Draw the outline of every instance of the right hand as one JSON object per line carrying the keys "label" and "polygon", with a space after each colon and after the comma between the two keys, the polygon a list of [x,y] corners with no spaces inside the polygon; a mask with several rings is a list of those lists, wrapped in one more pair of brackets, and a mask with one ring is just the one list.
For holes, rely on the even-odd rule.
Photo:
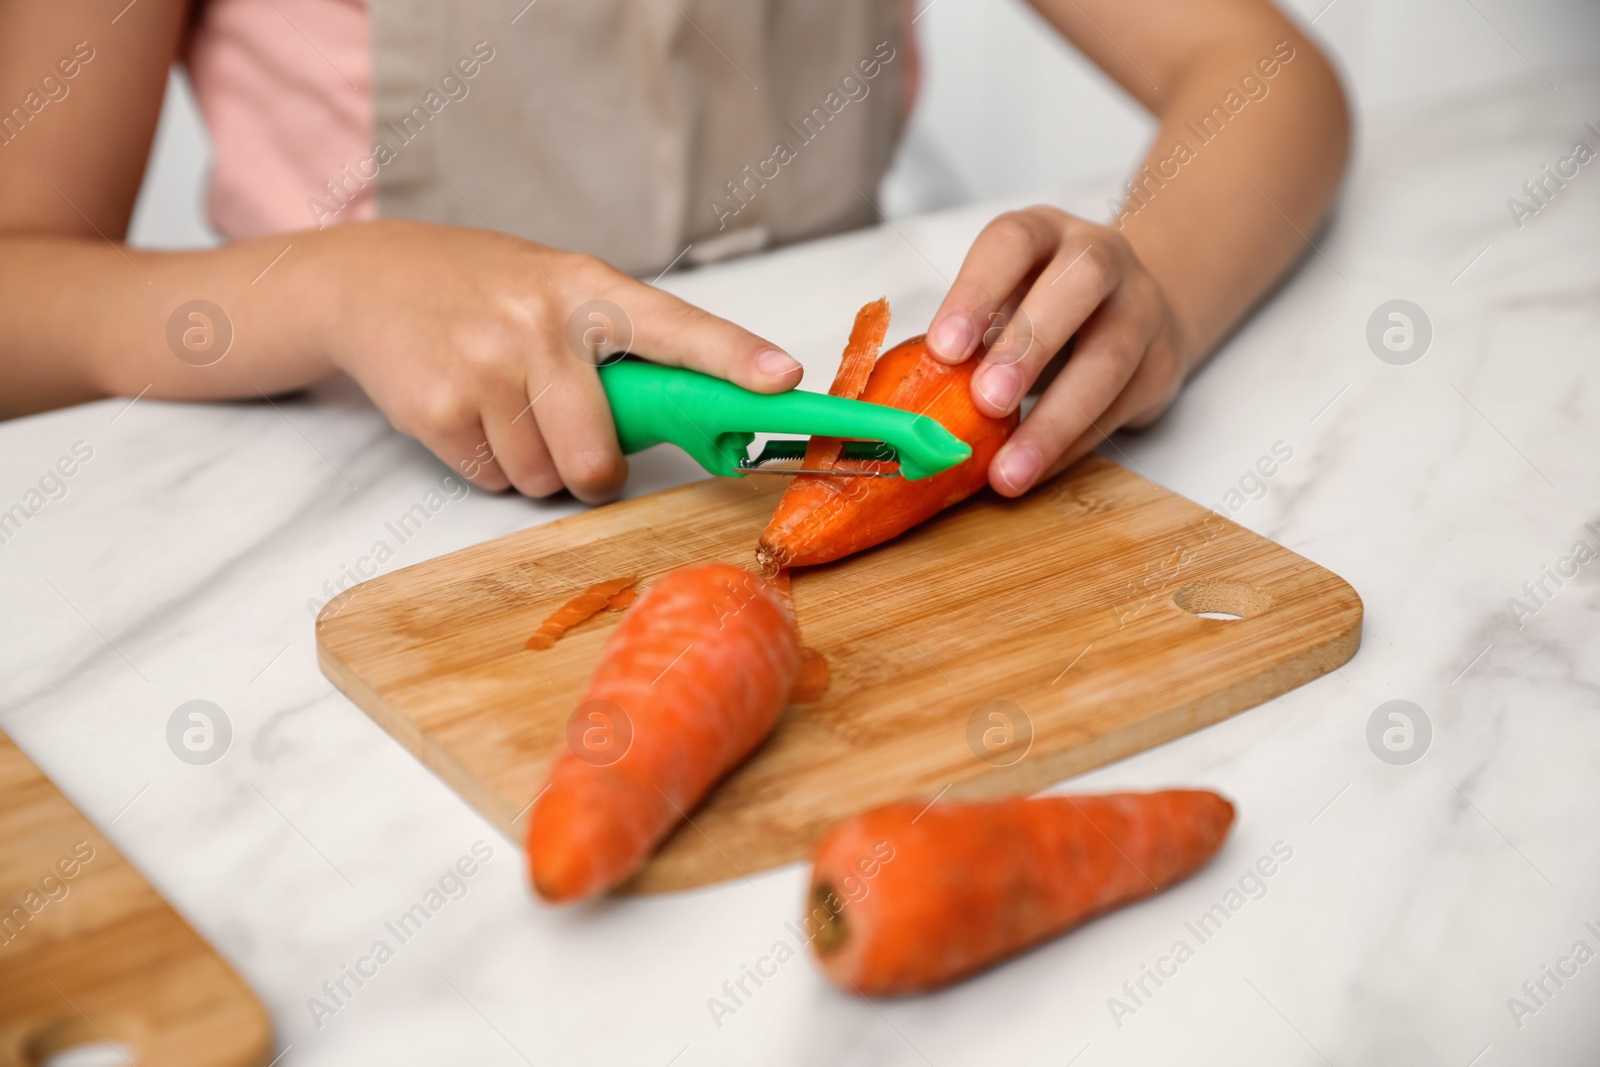
{"label": "right hand", "polygon": [[[803,367],[772,343],[589,257],[486,231],[386,219],[328,230],[327,280],[335,293],[333,318],[322,330],[328,361],[354,378],[399,431],[414,437],[473,483],[490,491],[513,487],[531,497],[545,497],[565,487],[586,503],[615,496],[628,473],[596,367],[601,357],[627,348],[659,363],[698,370],[765,394],[791,389],[802,377]],[[621,316],[596,308],[573,318],[583,304],[598,299],[620,308]]]}

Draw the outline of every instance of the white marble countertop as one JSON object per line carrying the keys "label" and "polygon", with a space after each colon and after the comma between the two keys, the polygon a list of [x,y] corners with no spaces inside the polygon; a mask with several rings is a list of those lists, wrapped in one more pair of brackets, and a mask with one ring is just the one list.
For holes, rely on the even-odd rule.
{"label": "white marble countertop", "polygon": [[[593,1063],[992,1063],[1587,1064],[1600,1044],[1600,967],[1570,957],[1577,941],[1600,951],[1600,651],[1600,564],[1586,565],[1532,602],[1522,586],[1600,538],[1600,254],[1600,165],[1587,165],[1519,228],[1506,201],[1583,141],[1600,148],[1600,79],[1568,73],[1557,91],[1538,79],[1369,120],[1337,220],[1273,299],[1227,343],[1156,430],[1119,439],[1105,452],[1191,499],[1216,504],[1280,441],[1294,453],[1234,518],[1344,576],[1366,600],[1364,646],[1340,671],[1207,730],[1083,777],[1083,791],[1198,783],[1233,797],[1241,818],[1222,855],[1195,879],[937,996],[872,1004],[838,995],[801,955],[718,1025],[706,1002],[772,947],[799,909],[805,871],[798,865],[699,891],[556,912],[529,900],[518,852],[318,673],[308,602],[447,473],[344,383],[277,405],[102,402],[0,425],[0,510],[20,500],[73,445],[93,454],[0,550],[0,724],[250,982],[274,1014],[283,1065]],[[888,292],[899,338],[925,325],[966,244],[996,205],[984,205],[667,279],[668,288],[755,328],[807,358],[822,381],[859,302]],[[447,503],[389,564],[391,570],[573,511],[477,491]],[[1366,342],[1368,316],[1389,299],[1413,300],[1432,322],[1431,347],[1410,366],[1380,362]],[[1365,739],[1373,711],[1392,698],[1416,702],[1433,726],[1427,754],[1407,766],[1380,761]],[[201,767],[177,760],[166,739],[169,716],[193,698],[224,708],[233,736],[222,758]],[[385,928],[481,840],[493,856],[414,938],[399,946]],[[1224,897],[1275,843],[1293,856],[1203,945],[1184,926]],[[382,938],[395,953],[329,1015],[307,1003]],[[648,493],[699,473],[680,453],[640,456],[628,492]],[[1183,938],[1195,951],[1162,985],[1124,991]],[[1100,219],[1111,180],[1051,198]],[[1513,618],[1511,596],[1538,610]]]}

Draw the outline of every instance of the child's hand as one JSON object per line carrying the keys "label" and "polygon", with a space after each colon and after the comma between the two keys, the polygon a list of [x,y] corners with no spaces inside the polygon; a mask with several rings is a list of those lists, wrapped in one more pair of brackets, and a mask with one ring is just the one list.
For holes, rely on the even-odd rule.
{"label": "child's hand", "polygon": [[628,349],[665,364],[693,368],[763,393],[784,391],[800,381],[802,366],[769,342],[587,256],[563,252],[492,232],[386,220],[344,228],[326,246],[324,282],[333,289],[333,320],[322,326],[329,360],[354,377],[397,429],[416,438],[476,484],[492,491],[510,487],[539,498],[565,487],[591,503],[615,494],[627,473],[596,366],[600,356]]}
{"label": "child's hand", "polygon": [[973,400],[986,412],[1000,416],[1014,409],[1050,361],[1076,332],[1078,339],[1070,358],[990,466],[989,483],[1001,494],[1014,497],[1078,459],[1119,426],[1147,424],[1171,402],[1183,381],[1188,362],[1177,325],[1161,289],[1118,231],[1091,223],[1044,205],[997,217],[976,239],[929,329],[929,346],[937,357],[956,364],[987,347],[972,381]]}

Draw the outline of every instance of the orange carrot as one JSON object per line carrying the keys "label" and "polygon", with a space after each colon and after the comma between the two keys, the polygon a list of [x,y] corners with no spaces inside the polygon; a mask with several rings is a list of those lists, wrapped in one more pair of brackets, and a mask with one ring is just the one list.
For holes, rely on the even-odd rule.
{"label": "orange carrot", "polygon": [[795,683],[801,657],[798,634],[792,615],[766,580],[730,564],[710,563],[671,571],[646,590],[607,643],[529,823],[527,846],[532,884],[541,896],[553,902],[586,899],[610,890],[629,877],[718,780],[747,756],[773,728]]}
{"label": "orange carrot", "polygon": [[612,612],[619,612],[624,610],[628,607],[637,599],[638,591],[636,587],[631,586],[615,593],[608,598],[606,604],[606,610]]}
{"label": "orange carrot", "polygon": [[[832,561],[886,541],[978,491],[986,484],[989,463],[1020,420],[1016,412],[1005,418],[988,417],[973,406],[969,381],[979,362],[974,358],[953,368],[928,354],[923,336],[899,344],[879,360],[860,399],[925,414],[973,447],[973,456],[947,471],[918,481],[896,478],[802,475],[795,478],[783,496],[758,544],[757,557],[765,573],[779,566],[813,565]],[[890,466],[880,461],[839,459],[833,467],[880,471]]]}
{"label": "orange carrot", "polygon": [[525,647],[530,650],[547,650],[568,631],[608,607],[612,599],[630,589],[637,580],[637,576],[629,576],[596,583],[565,604],[543,622],[536,633],[528,640]]}
{"label": "orange carrot", "polygon": [[843,989],[864,995],[901,994],[938,988],[1060,934],[1094,916],[1154,893],[1202,868],[1222,846],[1235,816],[1232,803],[1210,791],[1173,790],[1096,796],[1022,798],[963,804],[896,803],[872,810],[836,825],[817,846],[811,883],[811,943],[825,973]]}
{"label": "orange carrot", "polygon": [[[829,395],[851,399],[859,398],[875,365],[890,322],[890,306],[885,297],[861,307],[857,314],[835,378],[829,390]],[[843,441],[835,437],[813,436],[808,443],[802,467],[808,469],[832,469],[839,456]]]}

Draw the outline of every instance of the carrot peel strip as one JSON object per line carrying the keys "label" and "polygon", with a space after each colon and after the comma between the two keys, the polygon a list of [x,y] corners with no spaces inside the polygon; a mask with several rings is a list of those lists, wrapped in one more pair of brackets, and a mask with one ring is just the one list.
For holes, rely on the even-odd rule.
{"label": "carrot peel strip", "polygon": [[789,699],[794,703],[812,703],[818,701],[825,695],[831,680],[831,670],[827,659],[821,652],[809,647],[802,647],[797,681]]}
{"label": "carrot peel strip", "polygon": [[[823,654],[812,648],[803,646],[800,650],[799,670],[794,688],[788,699],[794,703],[812,703],[821,699],[828,689],[831,678],[829,663]],[[798,626],[798,617],[793,600],[792,585],[792,572],[787,568],[780,568],[770,575],[762,572],[769,585],[778,595],[790,616]]]}
{"label": "carrot peel strip", "polygon": [[[885,297],[861,307],[856,317],[835,378],[829,390],[831,396],[858,399],[864,389],[876,362],[890,322],[890,306]],[[832,469],[840,455],[842,443],[841,438],[817,436],[809,440],[803,464],[803,469]]]}
{"label": "carrot peel strip", "polygon": [[[549,648],[568,631],[609,607],[614,599],[631,592],[637,580],[636,574],[620,578],[608,580],[592,585],[549,616],[528,640],[525,647],[530,650],[544,650]],[[611,610],[622,610],[626,602]]]}

